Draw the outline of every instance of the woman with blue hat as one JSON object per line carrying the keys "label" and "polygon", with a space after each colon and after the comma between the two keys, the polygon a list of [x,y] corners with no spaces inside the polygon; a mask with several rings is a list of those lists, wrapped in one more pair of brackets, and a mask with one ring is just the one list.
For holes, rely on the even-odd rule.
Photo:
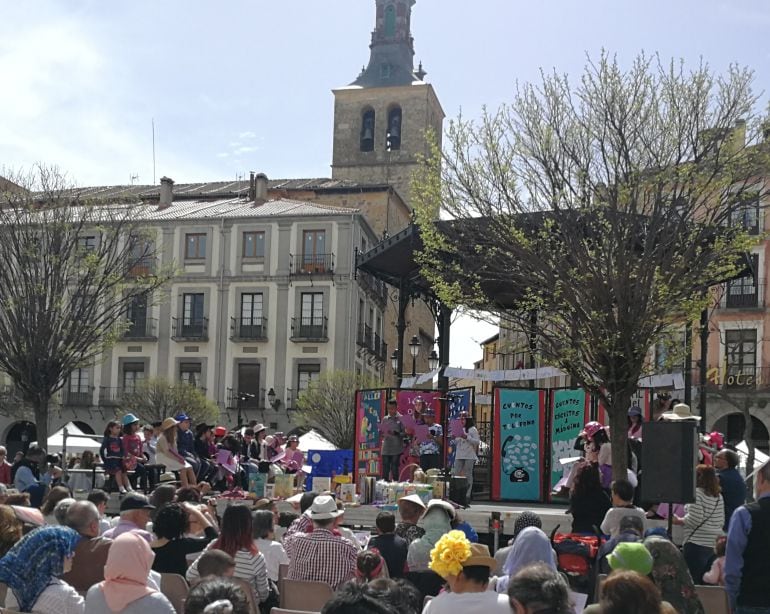
{"label": "woman with blue hat", "polygon": [[633,404],[628,410],[628,439],[632,439],[641,440],[642,436],[642,430],[643,416],[641,408],[637,404]]}
{"label": "woman with blue hat", "polygon": [[123,468],[126,473],[133,471],[135,476],[135,485],[138,478],[141,490],[147,490],[147,474],[144,465],[147,460],[143,453],[143,442],[138,432],[140,420],[133,414],[129,413],[122,417],[122,440],[124,456],[123,459]]}

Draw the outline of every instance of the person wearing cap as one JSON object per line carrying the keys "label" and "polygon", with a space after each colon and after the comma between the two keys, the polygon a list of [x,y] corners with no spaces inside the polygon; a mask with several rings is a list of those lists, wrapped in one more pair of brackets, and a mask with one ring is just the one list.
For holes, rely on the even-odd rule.
{"label": "person wearing cap", "polygon": [[157,444],[156,457],[158,464],[164,465],[167,471],[178,471],[183,486],[195,485],[195,474],[192,467],[178,451],[176,441],[178,431],[177,427],[178,423],[176,419],[168,417],[164,420],[160,427],[161,431]]}
{"label": "person wearing cap", "polygon": [[770,566],[768,562],[770,558],[770,462],[765,462],[755,472],[755,501],[741,506],[734,511],[729,526],[724,570],[725,576],[725,585],[735,614],[749,612],[770,613]]}
{"label": "person wearing cap", "polygon": [[430,499],[421,522],[424,531],[424,535],[410,544],[407,556],[407,565],[410,571],[428,571],[431,551],[442,536],[446,534],[452,529],[451,524],[455,517],[455,510],[451,503],[438,499]]}
{"label": "person wearing cap", "polygon": [[300,438],[296,435],[290,435],[288,439],[281,464],[284,469],[285,473],[292,474],[297,474],[296,479],[300,484],[303,483],[304,475],[302,468],[305,464],[305,455],[298,447]]}
{"label": "person wearing cap", "polygon": [[495,560],[491,557],[487,546],[482,544],[471,544],[461,531],[451,531],[439,539],[431,553],[429,568],[446,580],[450,590],[440,594],[429,602],[423,610],[423,614],[484,614],[503,613],[510,614],[511,610],[507,596],[488,589],[491,573],[495,566]]}
{"label": "person wearing cap", "polygon": [[423,415],[426,427],[428,427],[426,437],[419,442],[420,462],[421,468],[425,471],[435,468],[437,469],[441,468],[442,462],[442,457],[441,452],[443,440],[443,430],[441,426],[435,422],[435,411],[429,407],[424,410]]}
{"label": "person wearing cap", "polygon": [[123,468],[126,473],[133,471],[135,476],[134,484],[139,486],[142,490],[146,491],[148,487],[147,480],[147,473],[144,466],[147,461],[142,450],[143,445],[141,437],[138,433],[139,424],[139,420],[134,414],[131,413],[124,415],[121,421],[122,425],[123,465]]}
{"label": "person wearing cap", "polygon": [[382,478],[387,481],[398,481],[400,460],[404,445],[405,427],[398,412],[396,399],[392,398],[387,401],[386,414],[383,418],[379,427],[381,442]]}
{"label": "person wearing cap", "polygon": [[144,538],[149,543],[153,541],[153,535],[146,530],[147,525],[150,520],[150,512],[156,509],[150,504],[148,498],[144,495],[137,493],[130,493],[123,498],[120,505],[120,519],[117,525],[111,529],[105,531],[103,537],[113,539],[125,532],[132,531]]}
{"label": "person wearing cap", "polygon": [[177,450],[182,457],[191,465],[196,476],[200,475],[201,469],[201,463],[195,452],[195,436],[191,429],[191,418],[185,413],[181,413],[174,416],[177,423]]}
{"label": "person wearing cap", "polygon": [[284,546],[290,561],[287,576],[289,580],[314,581],[326,583],[334,590],[354,577],[359,549],[347,540],[333,534],[332,529],[336,518],[341,514],[333,498],[327,495],[318,495],[313,501],[308,514],[313,526],[312,533],[295,532],[284,536]]}
{"label": "person wearing cap", "polygon": [[642,436],[643,416],[641,408],[637,404],[633,404],[629,409],[627,413],[628,417],[628,439],[634,439],[641,440]]}

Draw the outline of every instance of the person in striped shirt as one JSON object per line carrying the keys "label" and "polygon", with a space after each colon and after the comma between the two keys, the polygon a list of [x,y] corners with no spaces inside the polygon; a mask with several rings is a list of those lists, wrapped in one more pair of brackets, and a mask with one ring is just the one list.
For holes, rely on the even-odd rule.
{"label": "person in striped shirt", "polygon": [[[222,550],[231,556],[235,561],[234,577],[246,580],[251,586],[257,602],[265,601],[268,597],[270,592],[266,560],[252,539],[252,518],[250,509],[243,505],[232,505],[225,510],[221,523],[220,536],[209,545],[206,550],[211,549]],[[192,584],[200,578],[198,567],[199,556],[186,573],[187,580]]]}
{"label": "person in striped shirt", "polygon": [[703,574],[708,570],[708,566],[713,556],[713,547],[717,538],[723,535],[724,515],[724,503],[721,493],[720,484],[715,470],[712,466],[700,464],[696,469],[696,501],[685,506],[686,513],[684,517],[674,517],[673,522],[684,527],[684,536],[682,552],[693,580],[697,584],[703,584]]}

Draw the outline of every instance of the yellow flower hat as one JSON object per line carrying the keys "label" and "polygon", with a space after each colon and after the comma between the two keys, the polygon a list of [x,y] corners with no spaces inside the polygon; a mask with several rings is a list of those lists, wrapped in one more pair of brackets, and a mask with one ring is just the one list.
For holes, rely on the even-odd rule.
{"label": "yellow flower hat", "polygon": [[458,575],[462,570],[464,562],[471,557],[471,544],[462,531],[456,530],[452,530],[442,536],[431,551],[431,559],[429,565],[430,569],[434,571],[444,578],[451,575]]}

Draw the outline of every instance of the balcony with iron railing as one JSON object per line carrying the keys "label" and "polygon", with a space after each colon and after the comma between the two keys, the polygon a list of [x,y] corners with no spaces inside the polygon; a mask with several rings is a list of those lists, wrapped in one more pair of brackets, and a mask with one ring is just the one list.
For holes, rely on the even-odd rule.
{"label": "balcony with iron railing", "polygon": [[227,388],[227,408],[233,410],[237,409],[248,410],[265,409],[265,389],[260,389],[259,393],[252,393],[241,391],[231,388]]}
{"label": "balcony with iron railing", "polygon": [[267,319],[259,317],[242,317],[239,318],[231,317],[231,340],[238,341],[263,340],[267,339]]}
{"label": "balcony with iron railing", "polygon": [[358,280],[359,286],[382,307],[384,308],[387,302],[387,284],[376,278],[367,272],[359,270],[356,275]]}
{"label": "balcony with iron railing", "polygon": [[157,340],[157,320],[153,318],[137,318],[132,321],[128,320],[128,328],[124,331],[122,336],[124,340]]}
{"label": "balcony with iron railing", "polygon": [[744,309],[751,310],[765,307],[765,292],[766,288],[764,283],[755,284],[739,283],[732,282],[727,284],[724,290],[724,294],[719,306],[723,309]]}
{"label": "balcony with iron railing", "polygon": [[334,254],[330,253],[312,253],[314,254],[290,255],[290,271],[291,275],[299,276],[306,275],[331,275],[334,271]]}
{"label": "balcony with iron railing", "polygon": [[146,257],[135,261],[128,268],[125,275],[129,278],[145,277],[155,274],[155,269],[156,259],[153,257]]}
{"label": "balcony with iron railing", "polygon": [[204,317],[200,319],[178,318],[172,318],[172,339],[179,341],[208,341],[208,327],[209,319]]}
{"label": "balcony with iron railing", "polygon": [[310,317],[292,318],[291,331],[291,341],[309,341],[324,342],[328,341],[328,317]]}
{"label": "balcony with iron railing", "polygon": [[357,337],[357,345],[367,350],[372,355],[379,360],[385,361],[387,358],[387,345],[379,334],[375,333],[370,325],[360,324],[358,328]]}
{"label": "balcony with iron railing", "polygon": [[89,407],[93,405],[93,387],[82,387],[74,391],[65,386],[61,391],[61,399],[62,405],[70,407]]}

